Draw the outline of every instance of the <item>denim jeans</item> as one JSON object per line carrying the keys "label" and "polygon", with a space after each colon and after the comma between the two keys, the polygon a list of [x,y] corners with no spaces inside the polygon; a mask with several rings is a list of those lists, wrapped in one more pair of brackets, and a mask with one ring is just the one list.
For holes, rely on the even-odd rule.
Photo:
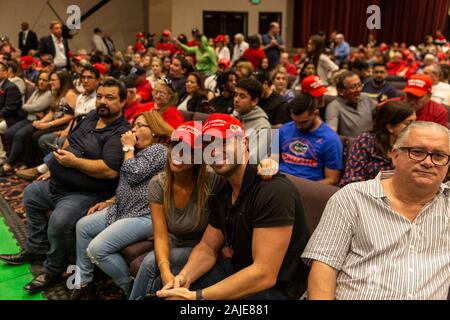
{"label": "denim jeans", "polygon": [[[230,261],[226,260],[219,260],[213,268],[208,272],[191,285],[190,289],[192,290],[203,289],[207,287],[211,286],[217,283],[230,276],[236,272]],[[286,294],[282,291],[278,289],[274,288],[270,288],[263,291],[257,293],[251,296],[246,298],[246,300],[287,300],[288,298]]]}
{"label": "denim jeans", "polygon": [[32,126],[32,124],[27,118],[18,122],[13,125],[6,131],[5,136],[7,139],[11,141],[11,148],[7,163],[12,166],[16,164],[16,163],[23,154],[26,146],[27,139],[30,139],[33,132],[37,130]]}
{"label": "denim jeans", "polygon": [[[131,294],[129,300],[139,300],[149,293],[154,293],[162,288],[162,281],[160,275],[159,269],[156,262],[157,261],[153,250],[145,257],[134,282]],[[171,270],[174,275],[178,274],[182,269],[186,263],[193,248],[191,247],[184,247],[180,248],[170,248],[170,266]]]}
{"label": "denim jeans", "polygon": [[125,218],[117,221],[107,227],[106,224],[106,216],[107,208],[84,218],[79,221],[76,227],[77,242],[76,246],[77,252],[77,265],[80,270],[80,281],[82,285],[89,283],[93,280],[94,263],[96,265],[114,280],[114,281],[124,292],[128,293],[128,289],[130,275],[128,265],[120,253],[122,249],[133,243],[147,239],[153,235],[153,228],[150,215],[142,217],[132,218]]}
{"label": "denim jeans", "polygon": [[[24,203],[28,220],[27,224],[28,238],[25,247],[28,252],[36,254],[47,254],[47,258],[44,264],[44,271],[51,274],[58,274],[66,270],[69,260],[70,255],[74,247],[75,241],[75,227],[78,220],[83,217],[96,200],[95,195],[79,193],[68,193],[62,196],[56,196],[51,193],[49,189],[49,180],[34,182],[26,187],[24,191]],[[52,211],[50,218],[47,218],[47,211]]]}
{"label": "denim jeans", "polygon": [[52,152],[52,151],[47,145],[47,143],[54,144],[56,144],[57,137],[58,138],[54,132],[50,132],[50,133],[43,134],[43,135],[39,137],[38,142],[40,148],[44,156]]}

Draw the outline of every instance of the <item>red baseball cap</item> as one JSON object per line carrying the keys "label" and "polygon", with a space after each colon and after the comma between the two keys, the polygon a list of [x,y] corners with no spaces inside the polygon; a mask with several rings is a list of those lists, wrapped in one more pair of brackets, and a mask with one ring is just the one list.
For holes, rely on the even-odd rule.
{"label": "red baseball cap", "polygon": [[415,74],[408,79],[407,84],[403,92],[409,93],[415,95],[413,96],[421,97],[428,93],[432,93],[432,80],[430,76],[422,74]]}
{"label": "red baseball cap", "polygon": [[103,75],[107,73],[108,71],[107,67],[101,63],[97,63],[92,66],[95,68],[99,71],[99,73]]}
{"label": "red baseball cap", "polygon": [[218,61],[218,65],[224,65],[228,70],[229,66],[230,68],[231,62],[230,60],[226,58],[223,58]]}
{"label": "red baseball cap", "polygon": [[170,37],[171,36],[171,32],[168,30],[164,30],[162,34],[163,36]]}
{"label": "red baseball cap", "polygon": [[309,94],[314,97],[319,98],[317,97],[322,97],[327,91],[323,83],[318,76],[314,75],[309,75],[311,76],[308,76],[303,80],[301,84],[301,88],[302,92]]}
{"label": "red baseball cap", "polygon": [[202,147],[201,137],[202,135],[202,126],[201,122],[195,121],[190,121],[181,124],[172,134],[171,139],[172,142],[178,142],[182,141],[188,144],[192,149],[198,149]]}
{"label": "red baseball cap", "polygon": [[19,63],[22,69],[27,69],[34,63],[34,59],[30,56],[24,56],[20,58]]}
{"label": "red baseball cap", "polygon": [[224,35],[220,34],[214,39],[214,42],[224,42],[225,40],[225,39]]}
{"label": "red baseball cap", "polygon": [[235,118],[230,115],[226,114],[215,113],[210,116],[206,121],[203,126],[203,135],[206,135],[224,139],[234,136],[245,136],[245,130],[243,126],[239,120]]}

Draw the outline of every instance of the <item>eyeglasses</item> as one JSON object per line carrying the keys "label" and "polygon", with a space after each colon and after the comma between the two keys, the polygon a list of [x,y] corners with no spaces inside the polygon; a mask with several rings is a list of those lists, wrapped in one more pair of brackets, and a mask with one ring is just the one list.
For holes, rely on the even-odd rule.
{"label": "eyeglasses", "polygon": [[403,147],[401,147],[397,149],[403,151],[407,151],[410,159],[420,162],[425,160],[428,156],[430,156],[432,163],[437,166],[441,167],[445,166],[449,163],[450,159],[450,155],[441,152],[437,152],[431,153],[419,148]]}
{"label": "eyeglasses", "polygon": [[346,89],[351,90],[355,90],[363,87],[362,83],[360,82],[358,83],[357,83],[347,87]]}
{"label": "eyeglasses", "polygon": [[143,127],[144,127],[151,128],[149,127],[151,126],[140,123],[135,123],[133,126],[133,128],[137,128],[139,129]]}

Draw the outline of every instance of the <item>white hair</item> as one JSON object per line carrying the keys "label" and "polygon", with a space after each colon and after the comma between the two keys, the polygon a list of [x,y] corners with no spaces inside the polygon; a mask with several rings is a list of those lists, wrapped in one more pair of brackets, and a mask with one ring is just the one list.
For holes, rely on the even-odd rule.
{"label": "white hair", "polygon": [[236,38],[240,38],[238,39],[244,40],[244,35],[242,33],[239,33],[235,34],[234,38],[235,37]]}
{"label": "white hair", "polygon": [[417,122],[413,122],[400,132],[400,133],[393,147],[393,150],[396,150],[404,146],[405,142],[405,141],[408,137],[411,131],[416,128],[420,129],[424,129],[428,131],[433,131],[437,133],[447,134],[448,138],[449,147],[450,149],[450,130],[447,128],[439,124],[433,122],[415,121]]}

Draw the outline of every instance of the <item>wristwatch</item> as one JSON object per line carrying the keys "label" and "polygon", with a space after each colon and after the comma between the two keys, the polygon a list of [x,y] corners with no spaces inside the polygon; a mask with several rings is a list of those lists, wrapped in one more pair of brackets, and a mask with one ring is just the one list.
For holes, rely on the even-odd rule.
{"label": "wristwatch", "polygon": [[128,145],[124,145],[122,149],[124,153],[125,152],[132,151],[134,152],[135,150],[136,149],[132,146]]}
{"label": "wristwatch", "polygon": [[202,289],[198,289],[197,291],[196,289],[196,300],[206,300],[203,298],[203,294]]}

